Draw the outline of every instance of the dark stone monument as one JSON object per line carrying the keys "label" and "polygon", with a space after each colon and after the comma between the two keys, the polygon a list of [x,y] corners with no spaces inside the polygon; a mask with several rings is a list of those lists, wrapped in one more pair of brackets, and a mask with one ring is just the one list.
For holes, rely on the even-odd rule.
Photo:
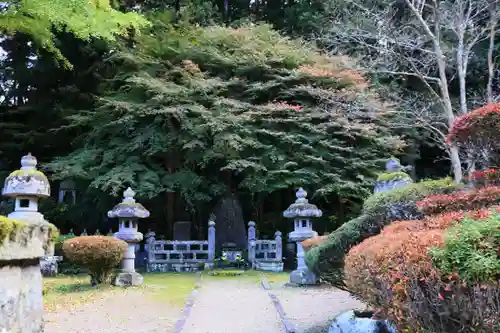
{"label": "dark stone monument", "polygon": [[219,251],[223,249],[228,250],[245,249],[247,246],[246,227],[240,202],[234,194],[232,194],[221,199],[214,209],[215,221],[217,227],[216,238],[216,250]]}
{"label": "dark stone monument", "polygon": [[191,240],[191,222],[189,221],[179,221],[174,223],[173,228],[173,239],[175,240],[184,241]]}

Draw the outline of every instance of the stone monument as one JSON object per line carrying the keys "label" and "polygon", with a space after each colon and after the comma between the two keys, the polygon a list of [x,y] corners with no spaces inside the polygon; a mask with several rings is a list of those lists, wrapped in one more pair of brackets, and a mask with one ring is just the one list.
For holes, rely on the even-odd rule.
{"label": "stone monument", "polygon": [[175,240],[182,241],[186,241],[191,240],[191,225],[192,225],[190,221],[178,221],[174,223],[173,228],[173,239]]}
{"label": "stone monument", "polygon": [[377,180],[376,185],[375,183],[374,193],[390,191],[392,189],[404,187],[413,182],[410,176],[403,171],[405,171],[412,168],[407,166],[402,166],[400,162],[397,158],[390,158],[386,163],[386,169],[385,174],[391,178]]}
{"label": "stone monument", "polygon": [[13,172],[6,178],[3,189],[1,194],[15,199],[15,209],[7,218],[0,215],[0,331],[8,332],[38,333],[43,331],[43,315],[44,311],[42,294],[43,284],[40,266],[40,259],[48,254],[53,255],[53,240],[57,235],[57,229],[45,220],[42,214],[38,213],[38,199],[50,196],[50,187],[47,177],[41,172],[36,169],[37,161],[33,155],[29,154],[21,159],[21,169]]}
{"label": "stone monument", "polygon": [[215,208],[210,220],[217,222],[216,245],[217,252],[222,251],[228,253],[235,253],[244,250],[247,246],[247,240],[246,229],[241,204],[235,195],[231,194],[221,199]]}
{"label": "stone monument", "polygon": [[118,218],[119,222],[119,231],[113,236],[128,243],[127,251],[123,260],[121,272],[116,277],[114,283],[115,285],[122,286],[141,285],[143,282],[143,277],[135,271],[135,260],[136,244],[143,240],[143,234],[138,231],[138,219],[149,217],[150,213],[141,204],[136,202],[134,198],[135,192],[129,187],[124,193],[124,198],[122,202],[118,204],[110,211],[108,213],[108,218]]}
{"label": "stone monument", "polygon": [[289,234],[289,239],[296,242],[297,267],[290,275],[290,282],[299,285],[309,285],[317,283],[317,279],[314,273],[309,270],[305,264],[304,257],[304,253],[301,242],[314,236],[315,234],[312,228],[311,219],[321,217],[323,212],[314,205],[309,203],[307,197],[307,192],[301,187],[296,193],[297,200],[284,211],[283,216],[286,218],[293,219],[294,223],[294,231]]}

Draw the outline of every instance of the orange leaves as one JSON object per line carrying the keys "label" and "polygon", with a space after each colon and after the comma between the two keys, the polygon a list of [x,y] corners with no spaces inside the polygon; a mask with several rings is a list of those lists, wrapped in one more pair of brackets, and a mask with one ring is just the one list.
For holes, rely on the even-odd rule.
{"label": "orange leaves", "polygon": [[417,206],[425,215],[438,214],[444,212],[449,212],[467,210],[473,210],[485,208],[500,203],[500,186],[489,186],[476,190],[463,192],[459,192],[451,194],[442,194],[429,196],[421,201],[417,202]]}
{"label": "orange leaves", "polygon": [[303,65],[298,68],[298,72],[305,74],[317,77],[324,77],[335,78],[343,81],[352,82],[358,88],[362,89],[370,87],[368,83],[360,72],[354,70],[348,69],[334,70],[321,68],[317,68],[310,66]]}

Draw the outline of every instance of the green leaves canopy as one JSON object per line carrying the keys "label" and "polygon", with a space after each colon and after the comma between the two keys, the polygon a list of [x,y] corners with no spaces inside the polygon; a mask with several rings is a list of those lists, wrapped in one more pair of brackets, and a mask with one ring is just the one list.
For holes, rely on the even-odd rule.
{"label": "green leaves canopy", "polygon": [[112,8],[108,0],[11,0],[3,2],[0,17],[0,27],[6,34],[21,33],[28,35],[41,46],[46,48],[52,52],[61,60],[66,60],[54,43],[55,36],[53,29],[60,30],[65,30],[72,33],[78,38],[85,40],[92,38],[100,38],[111,41],[118,35],[127,35],[130,29],[137,30],[148,25],[147,20],[138,14],[132,13],[123,13]]}
{"label": "green leaves canopy", "polygon": [[76,151],[47,165],[61,178],[85,178],[94,186],[114,194],[120,193],[123,188],[130,185],[142,195],[152,197],[167,191],[179,191],[189,204],[206,201],[236,185],[242,191],[264,194],[296,186],[306,186],[317,189],[319,195],[335,194],[353,198],[363,197],[382,160],[390,155],[401,143],[385,126],[383,116],[384,107],[370,91],[361,76],[349,68],[349,59],[324,57],[310,45],[283,37],[266,25],[251,25],[237,29],[217,27],[199,28],[184,26],[174,28],[160,19],[151,30],[137,41],[134,52],[116,52],[109,60],[109,65],[117,69],[107,88],[107,96],[101,99],[99,109],[83,111],[70,117],[68,127],[80,128],[81,135]]}

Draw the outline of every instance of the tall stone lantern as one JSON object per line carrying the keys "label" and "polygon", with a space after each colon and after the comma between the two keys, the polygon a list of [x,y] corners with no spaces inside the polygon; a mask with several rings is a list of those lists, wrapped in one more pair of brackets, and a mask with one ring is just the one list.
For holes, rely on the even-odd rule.
{"label": "tall stone lantern", "polygon": [[322,211],[314,205],[309,203],[307,197],[307,192],[301,187],[296,193],[297,200],[284,211],[283,216],[286,218],[293,219],[294,223],[294,231],[289,234],[289,239],[296,242],[297,250],[297,267],[290,275],[290,282],[299,285],[308,285],[317,283],[317,279],[314,273],[309,270],[304,261],[304,251],[301,242],[312,237],[317,233],[313,232],[311,219],[322,217]]}
{"label": "tall stone lantern", "polygon": [[118,204],[110,211],[108,213],[108,218],[118,218],[119,222],[119,228],[118,232],[114,234],[114,237],[125,241],[128,245],[126,253],[122,263],[122,269],[116,278],[114,284],[120,286],[141,285],[143,282],[143,277],[135,271],[135,250],[136,244],[143,240],[143,234],[138,231],[138,219],[149,217],[150,213],[141,204],[136,202],[134,198],[135,193],[130,187],[124,191],[124,198],[122,202]]}
{"label": "tall stone lantern", "polygon": [[10,197],[15,199],[15,207],[13,212],[7,216],[12,219],[22,221],[26,223],[37,224],[45,221],[43,215],[38,212],[38,201],[42,198],[50,197],[50,185],[46,176],[40,171],[36,169],[37,163],[37,159],[29,153],[28,155],[22,157],[21,162],[21,168],[13,172],[6,178],[2,192],[4,196]]}
{"label": "tall stone lantern", "polygon": [[42,291],[43,287],[42,273],[40,267],[40,258],[53,251],[53,247],[49,246],[56,230],[54,226],[49,224],[38,211],[38,202],[40,198],[50,197],[50,186],[47,177],[41,172],[36,169],[37,161],[33,155],[29,154],[21,158],[21,168],[11,173],[5,180],[2,194],[15,200],[15,210],[6,217],[0,216],[0,229],[5,232],[0,234],[0,297],[2,305],[0,307],[0,332],[9,332],[38,333],[43,331],[43,316],[44,312]]}

